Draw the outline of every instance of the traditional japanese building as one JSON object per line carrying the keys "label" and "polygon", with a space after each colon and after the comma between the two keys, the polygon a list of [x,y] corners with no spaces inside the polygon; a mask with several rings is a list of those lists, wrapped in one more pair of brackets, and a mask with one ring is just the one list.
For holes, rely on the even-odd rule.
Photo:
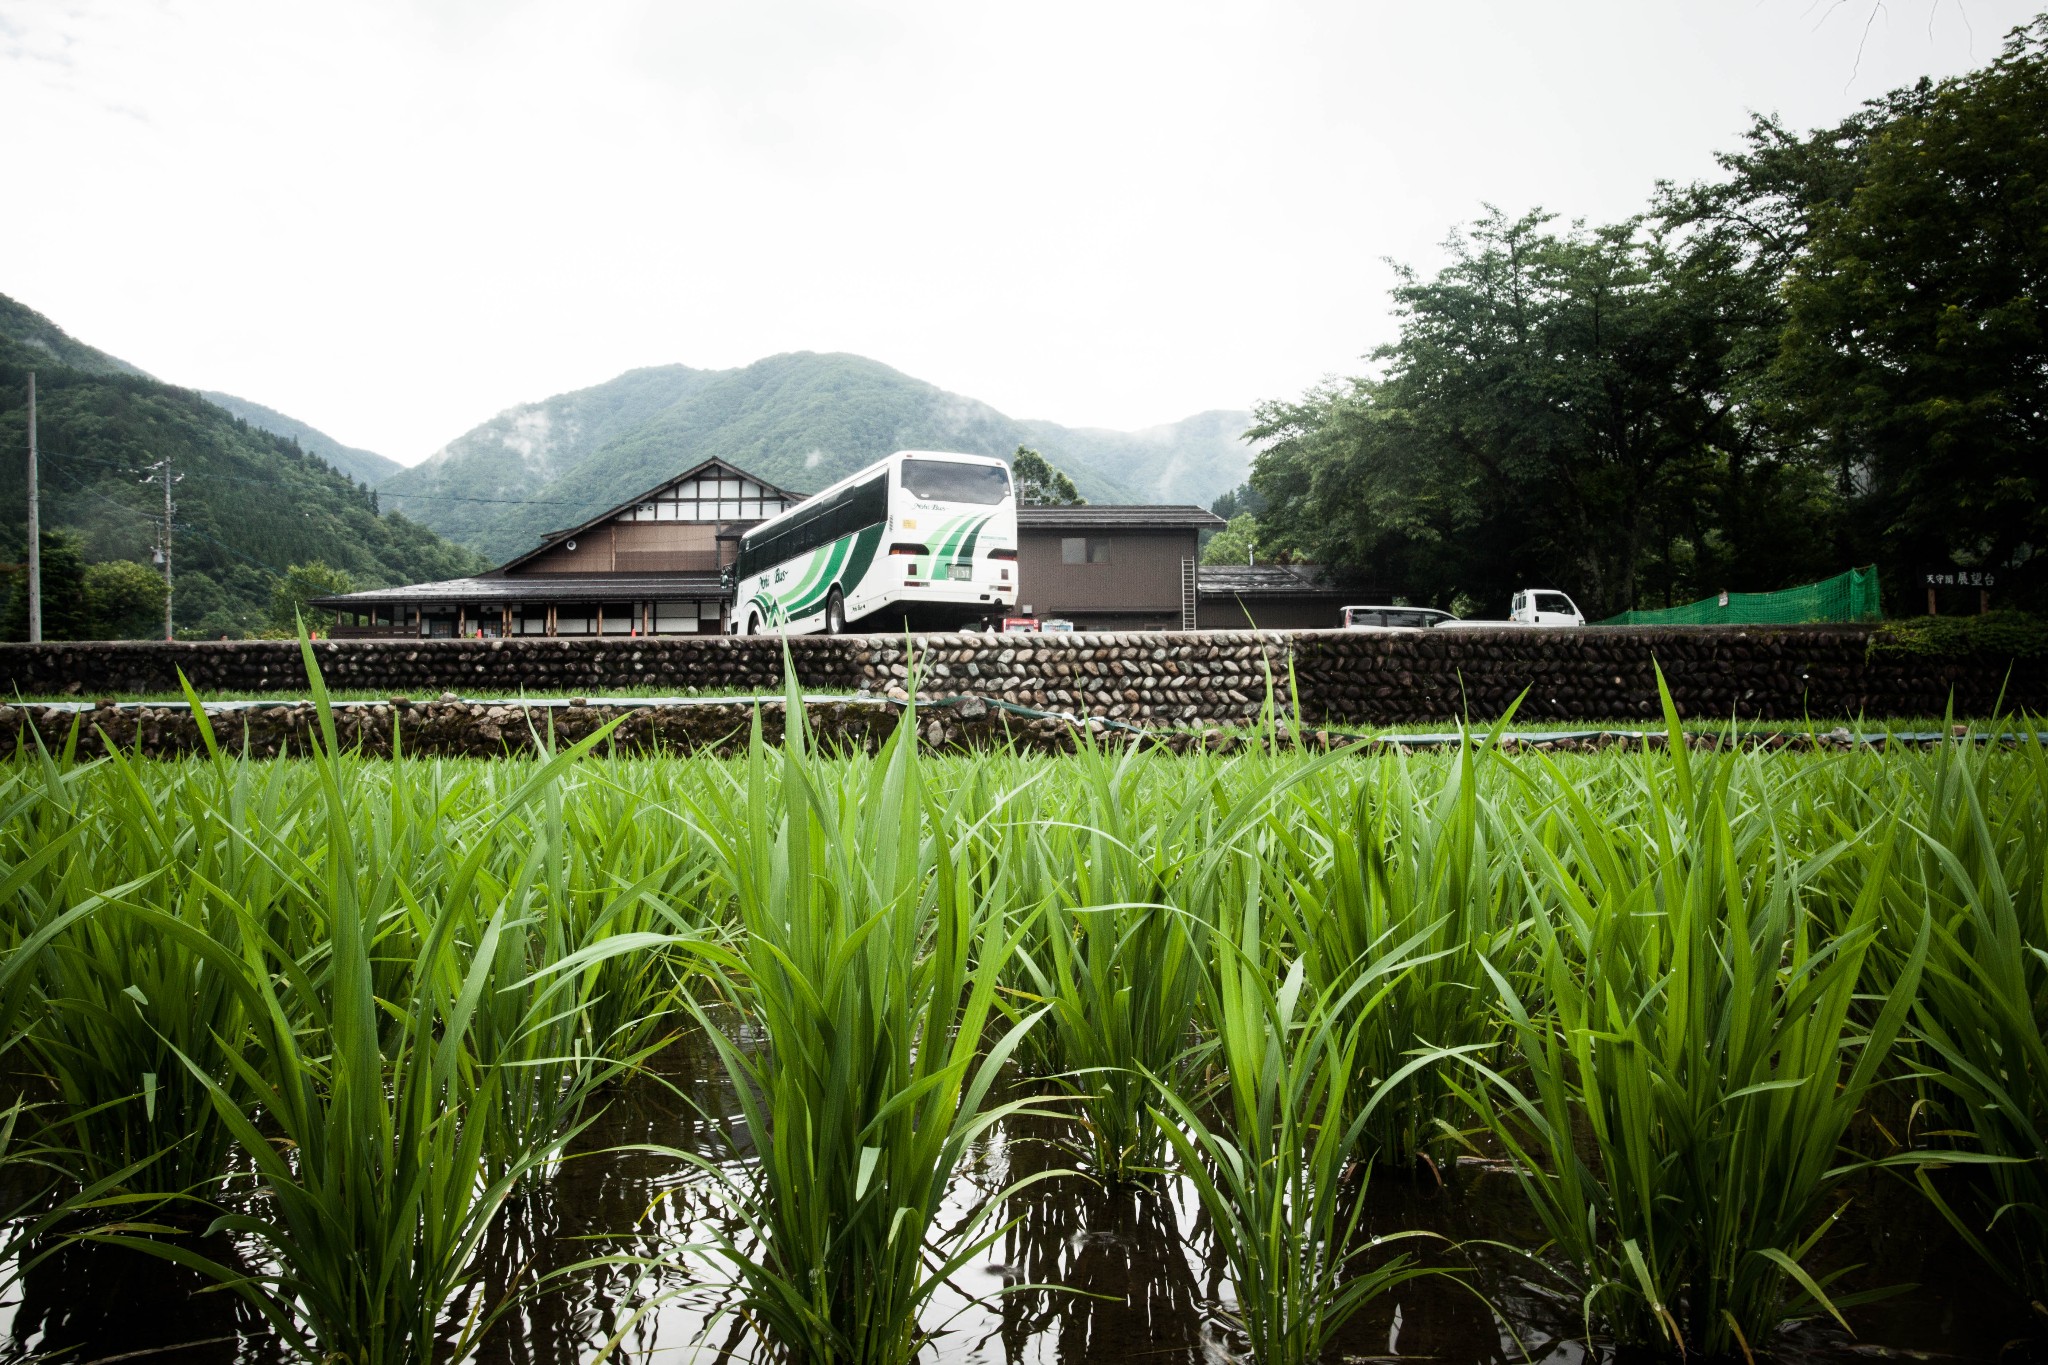
{"label": "traditional japanese building", "polygon": [[312,605],[339,614],[333,635],[457,637],[711,634],[725,630],[731,596],[721,587],[720,571],[736,557],[738,538],[747,528],[792,506],[805,496],[780,488],[720,460],[709,460],[570,529],[552,532],[535,548],[477,577],[372,590],[318,599]]}

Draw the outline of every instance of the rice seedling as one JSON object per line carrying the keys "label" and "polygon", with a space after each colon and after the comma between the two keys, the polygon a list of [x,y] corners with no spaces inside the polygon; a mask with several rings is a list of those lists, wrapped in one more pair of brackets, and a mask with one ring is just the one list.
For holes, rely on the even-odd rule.
{"label": "rice seedling", "polygon": [[993,1220],[1001,1198],[935,1239],[933,1223],[953,1171],[982,1132],[1027,1106],[989,1103],[990,1090],[1030,1019],[1012,1028],[980,1055],[1000,973],[1016,935],[971,896],[973,860],[962,856],[963,803],[940,803],[920,780],[914,717],[907,717],[874,763],[834,784],[832,768],[809,751],[801,726],[790,726],[779,759],[779,801],[770,801],[769,757],[757,719],[743,779],[702,793],[692,820],[712,849],[746,932],[738,948],[692,944],[760,1028],[764,1044],[757,1052],[731,1039],[698,1009],[738,1093],[747,1131],[730,1140],[752,1163],[738,1169],[677,1152],[707,1172],[740,1226],[719,1242],[739,1289],[739,1309],[775,1349],[800,1362],[900,1365],[918,1355],[933,1328],[920,1315],[942,1284],[1003,1231]]}
{"label": "rice seedling", "polygon": [[1153,760],[1135,749],[1111,754],[1088,743],[1075,757],[1070,776],[1084,798],[1072,821],[1041,825],[1028,836],[1050,893],[1032,912],[1042,918],[1017,952],[1017,977],[1033,1000],[1045,1002],[1044,1045],[1058,1061],[1057,1080],[1075,1099],[1090,1169],[1112,1182],[1144,1178],[1160,1170],[1164,1139],[1150,1115],[1151,1076],[1176,1077],[1193,1042],[1208,927],[1200,908],[1183,902],[1182,860],[1210,844],[1206,803],[1182,803],[1177,810],[1146,802],[1143,780]]}
{"label": "rice seedling", "polygon": [[[379,1365],[464,1357],[503,1304],[475,1306],[448,1343],[437,1345],[445,1313],[466,1278],[482,1235],[520,1178],[548,1155],[545,1147],[492,1151],[501,1069],[478,1062],[467,1046],[472,1020],[500,965],[497,944],[514,918],[500,907],[471,946],[458,939],[472,884],[492,845],[484,839],[456,866],[435,910],[424,915],[403,993],[381,1000],[373,985],[372,928],[419,904],[388,867],[364,875],[351,819],[350,768],[340,753],[311,648],[303,652],[320,708],[321,744],[310,765],[323,806],[322,896],[331,937],[315,963],[292,957],[244,906],[240,931],[247,988],[259,1003],[252,1020],[256,1061],[231,1054],[228,1060],[276,1136],[263,1130],[229,1087],[187,1061],[268,1196],[262,1206],[219,1216],[208,1231],[255,1238],[275,1261],[273,1267],[241,1273],[145,1226],[103,1234],[102,1239],[155,1254],[212,1275],[247,1297],[287,1344],[309,1358]],[[602,740],[603,731],[537,768],[497,809],[493,825],[521,809],[567,765]]]}
{"label": "rice seedling", "polygon": [[[1914,858],[1903,858],[1891,888],[1894,914],[1924,906],[1934,925],[1929,959],[1916,1002],[1913,1031],[1924,1067],[1953,1126],[1930,1135],[1966,1162],[1963,1209],[1942,1194],[1924,1168],[1916,1176],[1932,1202],[1968,1244],[2048,1321],[2048,1076],[2048,841],[2041,795],[2048,792],[2048,754],[2032,739],[2015,766],[1958,745],[1939,757],[1940,779],[1922,788],[1933,798],[1918,831]],[[2033,788],[2033,800],[1996,800],[1990,786],[1994,770]]]}
{"label": "rice seedling", "polygon": [[[116,1168],[78,1186],[76,1152],[17,1137],[23,1117],[33,1110],[16,1095],[0,1113],[0,1188],[11,1197],[0,1213],[0,1295],[12,1289],[36,1264],[57,1249],[49,1239],[78,1214],[113,1208],[125,1202],[117,1191],[139,1167]],[[7,937],[7,950],[0,954],[0,1060],[4,1060],[19,1041],[35,975],[54,941],[77,922],[90,916],[105,902],[95,895],[54,916],[24,935],[11,923],[0,929]],[[35,869],[36,857],[19,864],[0,864],[0,901],[20,886]]]}
{"label": "rice seedling", "polygon": [[1373,1258],[1384,1247],[1422,1234],[1395,1233],[1356,1244],[1370,1164],[1350,1189],[1345,1178],[1370,1110],[1346,1116],[1360,1028],[1342,1023],[1358,995],[1366,998],[1356,1011],[1366,1018],[1384,997],[1385,978],[1400,969],[1398,958],[1363,964],[1336,999],[1321,998],[1308,986],[1305,963],[1296,957],[1275,982],[1262,932],[1258,877],[1242,876],[1242,901],[1218,928],[1209,982],[1225,1091],[1216,1123],[1162,1080],[1155,1115],[1210,1219],[1236,1295],[1235,1317],[1260,1365],[1298,1365],[1318,1359],[1336,1332],[1369,1301],[1408,1280],[1436,1272],[1402,1254]]}
{"label": "rice seedling", "polygon": [[[1732,778],[1749,757],[1720,761],[1711,781],[1696,781],[1685,748],[1674,743],[1667,762],[1645,750],[1638,769],[1645,798],[1642,828],[1621,828],[1560,781],[1568,805],[1525,837],[1538,856],[1530,900],[1537,959],[1521,988],[1491,967],[1519,1075],[1465,1059],[1478,1084],[1456,1089],[1515,1162],[1522,1187],[1581,1291],[1589,1336],[1598,1322],[1618,1345],[1711,1356],[1755,1353],[1788,1317],[1839,1310],[1870,1296],[1829,1291],[1844,1271],[1815,1276],[1805,1263],[1836,1216],[1829,1197],[1847,1169],[1839,1152],[1846,1129],[1882,1073],[1910,1006],[1927,942],[1923,933],[1872,1020],[1858,1019],[1858,993],[1878,923],[1882,879],[1870,878],[1838,938],[1816,942],[1803,885],[1839,849],[1796,860],[1775,836],[1764,807],[1737,813]],[[1872,835],[1877,863],[1889,858],[1900,831],[1890,826]]]}
{"label": "rice seedling", "polygon": [[[1296,790],[1284,815],[1270,821],[1277,855],[1263,864],[1270,899],[1318,994],[1334,1000],[1355,970],[1389,952],[1405,963],[1369,1016],[1360,1017],[1359,1054],[1351,1079],[1353,1113],[1376,1099],[1365,1138],[1380,1158],[1400,1161],[1444,1147],[1451,1117],[1461,1111],[1440,1068],[1407,1066],[1417,1049],[1471,1050],[1490,1041],[1496,1025],[1485,1002],[1491,990],[1482,964],[1512,950],[1517,916],[1499,819],[1479,789],[1480,770],[1500,733],[1499,726],[1483,747],[1461,744],[1433,795],[1420,788],[1413,760],[1398,755],[1337,792],[1326,783]],[[1384,1090],[1397,1072],[1405,1078]]]}
{"label": "rice seedling", "polygon": [[[229,1141],[203,1086],[179,1059],[194,1058],[217,1082],[229,1079],[226,1055],[242,1045],[249,1003],[236,950],[235,922],[211,887],[212,862],[200,847],[208,822],[184,820],[183,802],[166,808],[151,800],[135,765],[117,752],[105,760],[125,798],[96,807],[97,818],[74,827],[119,849],[119,867],[77,857],[45,864],[43,875],[23,877],[9,901],[10,913],[33,925],[91,896],[92,881],[111,873],[139,872],[119,891],[50,940],[35,981],[43,1000],[28,1045],[58,1093],[65,1139],[78,1157],[81,1179],[98,1180],[114,1169],[147,1165],[151,1189],[182,1194],[210,1183],[223,1166]],[[44,855],[64,848],[60,839],[44,846]]]}

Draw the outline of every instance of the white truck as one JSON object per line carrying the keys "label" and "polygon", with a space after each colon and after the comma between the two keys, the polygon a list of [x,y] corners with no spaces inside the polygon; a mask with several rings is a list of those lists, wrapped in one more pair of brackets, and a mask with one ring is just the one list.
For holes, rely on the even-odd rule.
{"label": "white truck", "polygon": [[1569,596],[1561,591],[1529,588],[1516,592],[1512,599],[1510,616],[1507,621],[1468,620],[1448,620],[1437,623],[1437,629],[1464,628],[1536,627],[1582,627],[1587,624],[1583,615]]}

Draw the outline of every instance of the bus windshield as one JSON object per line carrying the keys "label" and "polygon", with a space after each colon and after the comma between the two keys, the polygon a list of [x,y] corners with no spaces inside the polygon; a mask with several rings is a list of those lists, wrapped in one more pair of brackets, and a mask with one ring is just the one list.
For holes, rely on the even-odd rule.
{"label": "bus windshield", "polygon": [[1002,502],[1010,493],[1008,472],[1001,466],[933,459],[905,459],[901,466],[901,485],[913,497],[930,501],[991,505]]}

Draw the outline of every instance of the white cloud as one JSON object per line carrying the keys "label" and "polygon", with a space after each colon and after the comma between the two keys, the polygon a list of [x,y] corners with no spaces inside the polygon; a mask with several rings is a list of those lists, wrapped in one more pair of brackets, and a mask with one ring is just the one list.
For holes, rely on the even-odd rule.
{"label": "white cloud", "polygon": [[0,0],[0,142],[9,147],[9,212],[0,216],[0,286],[82,337],[173,381],[234,391],[412,462],[489,414],[643,364],[735,365],[790,349],[853,350],[1018,415],[1130,428],[1298,390],[1387,336],[1384,256],[1430,265],[1447,230],[1489,202],[1603,219],[1637,210],[1657,178],[1707,175],[1753,109],[1775,109],[1800,126],[1831,120],[1889,86],[1982,63],[2033,6],[2005,0],[1833,6],[1803,0],[1366,3],[897,4],[420,3],[386,0],[314,8],[256,0]]}

